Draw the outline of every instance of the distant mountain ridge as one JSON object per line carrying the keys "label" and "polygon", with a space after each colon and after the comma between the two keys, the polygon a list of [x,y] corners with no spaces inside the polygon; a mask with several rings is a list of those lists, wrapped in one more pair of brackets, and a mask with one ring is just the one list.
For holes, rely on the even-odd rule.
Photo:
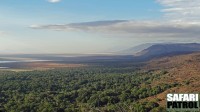
{"label": "distant mountain ridge", "polygon": [[147,43],[143,44],[136,46],[123,50],[117,52],[117,54],[130,55],[132,55],[141,51],[151,46],[157,44],[155,43]]}
{"label": "distant mountain ridge", "polygon": [[135,54],[134,56],[140,59],[145,59],[160,57],[169,56],[182,54],[186,54],[194,52],[196,52],[200,51],[200,44],[198,43],[183,43],[185,44],[179,43],[175,43],[177,44],[159,44],[153,45],[149,47],[146,49],[142,50],[142,51]]}

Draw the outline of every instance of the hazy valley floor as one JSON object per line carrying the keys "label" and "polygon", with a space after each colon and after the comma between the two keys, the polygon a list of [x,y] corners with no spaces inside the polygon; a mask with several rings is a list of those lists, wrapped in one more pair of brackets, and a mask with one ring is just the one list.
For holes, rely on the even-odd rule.
{"label": "hazy valley floor", "polygon": [[11,63],[4,63],[4,66],[8,65],[15,68],[18,72],[3,68],[0,71],[0,82],[1,80],[0,88],[1,92],[0,105],[0,111],[24,111],[28,112],[35,111],[39,112],[44,111],[49,112],[56,111],[60,112],[64,111],[69,112],[86,112],[90,111],[94,112],[99,111],[111,112],[120,111],[148,112],[149,111],[154,112],[165,111],[166,95],[168,93],[174,92],[189,93],[191,92],[200,93],[200,57],[200,53],[193,53],[191,54],[174,56],[155,59],[147,62],[136,63],[131,61],[119,61],[113,60],[109,61],[105,61],[74,63],[43,61],[17,63],[19,62]]}

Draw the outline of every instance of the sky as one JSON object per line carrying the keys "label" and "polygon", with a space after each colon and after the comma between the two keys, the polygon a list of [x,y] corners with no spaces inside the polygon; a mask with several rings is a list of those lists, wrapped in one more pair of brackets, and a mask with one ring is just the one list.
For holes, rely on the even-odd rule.
{"label": "sky", "polygon": [[83,0],[17,0],[0,0],[0,53],[75,53],[104,53],[120,51],[140,44],[149,43],[181,42],[180,43],[200,42],[200,1],[198,0]]}

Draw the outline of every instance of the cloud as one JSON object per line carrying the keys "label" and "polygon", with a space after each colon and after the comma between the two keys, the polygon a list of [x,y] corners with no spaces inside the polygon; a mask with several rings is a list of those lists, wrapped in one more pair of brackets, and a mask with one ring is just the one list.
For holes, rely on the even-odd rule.
{"label": "cloud", "polygon": [[129,21],[123,20],[113,20],[111,21],[96,21],[90,22],[74,23],[66,24],[60,25],[62,24],[58,25],[60,24],[48,25],[31,25],[30,28],[37,29],[45,29],[60,30],[70,31],[71,30],[79,30],[90,31],[94,30],[94,32],[96,28],[96,30],[100,29],[99,30],[101,29],[104,30],[101,28],[111,27],[109,26],[115,25],[121,23],[125,23]]}
{"label": "cloud", "polygon": [[164,9],[161,11],[164,12],[165,17],[168,19],[175,21],[199,21],[200,19],[200,1],[198,0],[157,0],[157,2],[161,4],[162,6],[163,4]]}
{"label": "cloud", "polygon": [[197,37],[197,35],[200,35],[200,22],[177,22],[167,21],[169,22],[163,21],[144,21],[124,20],[115,20],[113,21],[97,21],[91,22],[75,23],[59,25],[31,25],[30,28],[37,29],[48,29],[60,31],[77,31],[96,32],[104,33],[121,34],[132,34],[138,36],[146,36],[146,37],[150,36],[154,37],[155,36],[160,36],[167,37],[165,36],[172,37]]}
{"label": "cloud", "polygon": [[60,0],[48,0],[48,2],[55,3],[62,1]]}
{"label": "cloud", "polygon": [[0,36],[5,36],[6,34],[6,32],[2,31],[0,31]]}
{"label": "cloud", "polygon": [[199,38],[200,32],[200,4],[199,0],[155,0],[164,7],[161,11],[165,14],[162,20],[149,21],[145,21],[123,20],[117,20],[95,21],[78,23],[62,24],[37,25],[31,25],[30,28],[35,29],[47,29],[61,31],[79,31],[92,32],[107,33],[115,35],[130,35],[135,38],[140,37],[150,37],[154,38],[156,37],[163,38],[167,37],[174,38],[186,37],[191,38],[196,37],[194,38]]}

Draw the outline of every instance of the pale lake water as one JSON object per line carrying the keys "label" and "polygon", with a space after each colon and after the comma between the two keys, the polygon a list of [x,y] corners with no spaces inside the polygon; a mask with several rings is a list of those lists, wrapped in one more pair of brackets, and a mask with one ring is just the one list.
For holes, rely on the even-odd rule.
{"label": "pale lake water", "polygon": [[0,67],[0,69],[9,69],[9,67]]}
{"label": "pale lake water", "polygon": [[19,62],[21,61],[0,61],[0,63],[10,63]]}
{"label": "pale lake water", "polygon": [[0,61],[0,63],[14,63],[27,62],[40,62],[51,61],[53,60],[25,60],[21,61]]}

